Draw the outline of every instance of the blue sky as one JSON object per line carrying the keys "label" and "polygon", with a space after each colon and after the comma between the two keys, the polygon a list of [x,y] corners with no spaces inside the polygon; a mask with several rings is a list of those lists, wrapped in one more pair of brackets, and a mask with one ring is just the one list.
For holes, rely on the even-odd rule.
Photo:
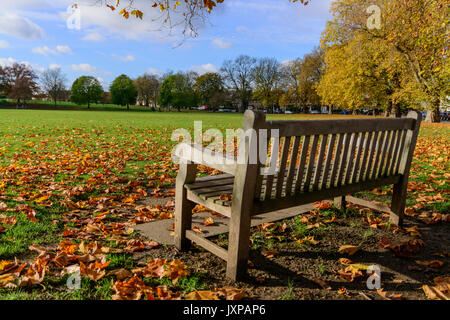
{"label": "blue sky", "polygon": [[[6,65],[15,62],[26,62],[39,72],[47,68],[60,67],[67,76],[69,84],[77,77],[83,75],[92,75],[101,79],[106,89],[114,78],[123,73],[135,78],[145,72],[160,74],[169,70],[193,70],[201,73],[218,70],[225,59],[231,59],[242,53],[257,57],[276,57],[280,62],[300,57],[319,44],[320,35],[330,17],[329,10],[331,0],[315,0],[308,6],[290,3],[286,0],[227,0],[212,13],[207,24],[200,26],[198,37],[182,41],[180,30],[174,29],[170,35],[168,30],[155,31],[161,25],[159,21],[154,21],[157,11],[151,7],[152,0],[135,0],[136,6],[144,10],[144,21],[131,19],[126,20],[106,8],[93,5],[96,0],[77,0],[80,10],[75,15],[67,11],[74,0],[2,0],[2,10],[0,14],[0,65]],[[75,22],[80,21],[80,28],[68,28],[67,21],[71,25],[76,26]]]}

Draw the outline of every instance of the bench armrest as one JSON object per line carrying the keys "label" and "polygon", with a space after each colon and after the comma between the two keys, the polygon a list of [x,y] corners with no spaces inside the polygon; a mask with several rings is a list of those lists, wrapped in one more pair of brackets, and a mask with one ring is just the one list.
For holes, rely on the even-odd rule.
{"label": "bench armrest", "polygon": [[174,153],[174,157],[179,159],[180,164],[185,163],[193,163],[213,168],[220,171],[234,175],[237,163],[236,158],[222,153],[215,152],[209,149],[201,147],[203,146],[196,144],[179,143],[175,149]]}

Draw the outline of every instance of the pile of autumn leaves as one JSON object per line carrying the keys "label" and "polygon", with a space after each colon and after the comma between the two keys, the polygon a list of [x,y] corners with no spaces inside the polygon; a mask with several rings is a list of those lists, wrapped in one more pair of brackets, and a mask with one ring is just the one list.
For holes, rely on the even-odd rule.
{"label": "pile of autumn leaves", "polygon": [[[143,298],[147,300],[168,300],[181,299],[181,291],[173,292],[166,286],[153,287],[144,283],[143,278],[150,278],[161,279],[165,277],[171,280],[174,285],[181,279],[190,275],[190,271],[183,262],[177,260],[169,261],[162,259],[150,259],[144,267],[135,268],[130,271],[123,268],[107,271],[106,269],[111,262],[106,260],[105,253],[122,252],[127,249],[119,249],[106,247],[96,241],[87,244],[83,241],[77,244],[70,240],[64,240],[55,248],[33,245],[28,249],[40,253],[31,264],[14,261],[0,261],[0,288],[14,289],[20,287],[24,287],[42,284],[46,275],[64,276],[77,273],[82,276],[96,282],[106,276],[114,276],[117,280],[110,285],[113,292],[112,299],[117,300],[139,300]],[[196,300],[217,300],[221,297],[232,300],[237,300],[248,296],[243,290],[225,287],[214,291],[195,291],[184,296],[183,299]],[[130,250],[131,252],[134,244],[129,244]],[[158,246],[153,241],[152,246]],[[131,242],[140,240],[128,240]]]}

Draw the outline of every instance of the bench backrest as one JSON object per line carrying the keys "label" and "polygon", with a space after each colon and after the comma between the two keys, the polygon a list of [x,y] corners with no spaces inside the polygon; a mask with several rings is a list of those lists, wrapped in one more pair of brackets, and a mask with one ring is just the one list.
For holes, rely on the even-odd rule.
{"label": "bench backrest", "polygon": [[[421,120],[421,113],[413,111],[409,113],[407,118],[373,119],[313,120],[286,120],[266,121],[263,113],[251,111],[247,111],[244,117],[244,129],[253,128],[258,133],[265,128],[269,134],[266,141],[259,141],[261,136],[257,134],[258,146],[268,145],[268,154],[257,155],[266,166],[260,164],[261,160],[249,170],[241,172],[247,177],[243,180],[256,178],[254,198],[262,201],[296,196],[302,194],[345,186],[362,182],[366,182],[397,175],[408,174]],[[278,129],[278,137],[270,137],[271,129]],[[271,166],[275,166],[275,170],[268,171],[260,170]]]}

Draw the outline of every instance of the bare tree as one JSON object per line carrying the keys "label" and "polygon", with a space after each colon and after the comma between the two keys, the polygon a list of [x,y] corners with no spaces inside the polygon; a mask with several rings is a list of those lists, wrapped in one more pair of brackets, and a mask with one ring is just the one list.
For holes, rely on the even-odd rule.
{"label": "bare tree", "polygon": [[256,63],[256,59],[246,55],[241,55],[234,60],[226,60],[223,64],[221,71],[225,80],[226,84],[230,89],[234,91],[236,97],[239,101],[239,107],[238,105],[239,112],[244,112],[247,107],[248,107],[251,96],[252,90],[251,85],[252,75],[253,69]]}
{"label": "bare tree", "polygon": [[276,91],[279,85],[280,75],[280,65],[278,61],[274,58],[263,58],[259,59],[256,65],[253,69],[251,76],[254,84],[254,97],[258,99],[264,107],[273,107],[278,104],[277,98]]}
{"label": "bare tree", "polygon": [[5,96],[7,95],[8,81],[7,72],[6,74],[6,69],[1,66],[0,67],[0,95]]}
{"label": "bare tree", "polygon": [[55,69],[49,69],[43,72],[41,77],[42,89],[54,102],[55,107],[58,99],[63,99],[65,95],[66,89],[66,78],[62,73],[60,67]]}
{"label": "bare tree", "polygon": [[147,73],[137,78],[134,82],[135,86],[138,92],[138,101],[146,106],[150,106],[150,103],[152,103],[153,107],[156,108],[158,101],[159,93],[161,85],[160,81],[156,75],[149,75]]}
{"label": "bare tree", "polygon": [[284,88],[284,93],[285,99],[288,104],[293,104],[296,110],[300,105],[300,100],[299,91],[301,67],[302,60],[299,58],[283,63],[280,67],[280,74],[282,85]]}

